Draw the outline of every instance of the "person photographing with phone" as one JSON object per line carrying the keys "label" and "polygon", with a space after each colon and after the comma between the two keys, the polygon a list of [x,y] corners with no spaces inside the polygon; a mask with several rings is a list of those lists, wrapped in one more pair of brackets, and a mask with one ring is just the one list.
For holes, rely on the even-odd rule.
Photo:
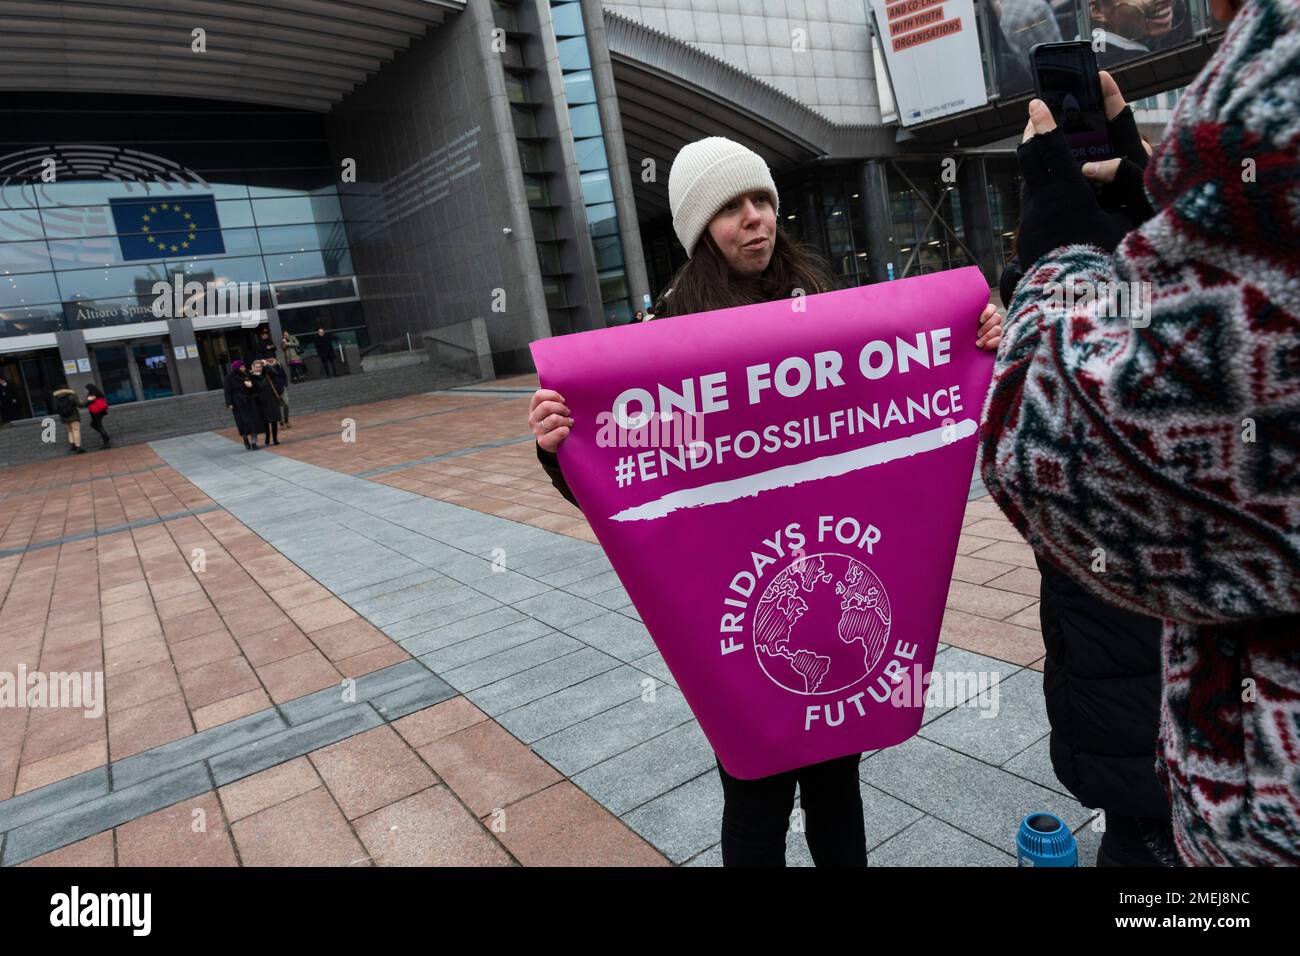
{"label": "person photographing with phone", "polygon": [[[984,417],[980,471],[991,495],[1039,555],[1108,604],[1163,619],[1161,712],[1156,771],[1170,802],[1174,843],[1188,865],[1300,865],[1300,612],[1300,202],[1300,7],[1289,0],[1211,0],[1216,19],[1232,21],[1218,51],[1182,96],[1165,137],[1139,178],[1132,144],[1122,155],[1080,167],[1043,100],[1031,101],[1026,136],[1017,153],[1026,187],[1017,250],[1025,275],[1014,286]],[[1136,226],[1114,203],[1135,211],[1149,199],[1151,214]],[[1119,288],[1138,289],[1138,308],[1112,295]],[[1071,303],[1063,289],[1092,293]]]}

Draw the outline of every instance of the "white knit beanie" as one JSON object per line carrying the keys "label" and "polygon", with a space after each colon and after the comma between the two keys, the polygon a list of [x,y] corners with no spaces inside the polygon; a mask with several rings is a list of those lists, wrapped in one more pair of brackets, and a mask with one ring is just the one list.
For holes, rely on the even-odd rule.
{"label": "white knit beanie", "polygon": [[779,198],[769,167],[759,155],[742,145],[724,137],[708,137],[688,144],[680,150],[671,166],[668,188],[674,231],[689,256],[693,255],[694,248],[713,216],[733,197],[762,189],[770,193],[774,211],[779,213]]}

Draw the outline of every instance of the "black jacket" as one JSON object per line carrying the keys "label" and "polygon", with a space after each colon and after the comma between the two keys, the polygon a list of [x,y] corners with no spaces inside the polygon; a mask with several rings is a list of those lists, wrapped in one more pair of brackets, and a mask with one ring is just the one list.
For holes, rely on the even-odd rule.
{"label": "black jacket", "polygon": [[266,366],[265,374],[269,375],[277,390],[283,394],[288,385],[288,377],[284,367],[278,363],[274,366]]}
{"label": "black jacket", "polygon": [[576,507],[580,507],[563,474],[556,454],[542,449],[540,445],[535,442],[535,446],[539,460],[553,484],[563,497]]}
{"label": "black jacket", "polygon": [[243,383],[250,377],[239,372],[231,371],[225,378],[225,402],[232,409],[238,432],[242,436],[255,435],[265,429],[266,423],[261,413],[255,388],[246,388]]}
{"label": "black jacket", "polygon": [[324,361],[333,361],[336,357],[333,351],[334,345],[333,337],[331,333],[326,331],[324,335],[315,335],[312,339],[315,343],[317,355],[322,356]]}
{"label": "black jacket", "polygon": [[260,375],[250,373],[250,377],[254,384],[254,397],[260,414],[265,422],[279,422],[281,413],[277,389],[270,376],[265,373]]}
{"label": "black jacket", "polygon": [[0,421],[8,422],[18,419],[21,413],[21,408],[16,389],[7,381],[0,384]]}
{"label": "black jacket", "polygon": [[1155,773],[1161,687],[1160,647],[1162,624],[1159,620],[1118,609],[1101,601],[1041,557],[1037,560],[1042,576],[1040,618],[1046,652],[1043,683],[1051,732],[1050,755],[1057,778],[1083,805],[1116,815],[1169,818],[1169,804]]}

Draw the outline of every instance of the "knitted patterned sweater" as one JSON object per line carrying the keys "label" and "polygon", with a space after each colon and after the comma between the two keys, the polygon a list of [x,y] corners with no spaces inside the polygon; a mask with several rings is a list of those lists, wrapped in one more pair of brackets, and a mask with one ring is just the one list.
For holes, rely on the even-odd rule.
{"label": "knitted patterned sweater", "polygon": [[[1127,236],[1112,256],[1093,246],[1060,247],[1030,266],[1010,304],[982,434],[982,478],[1000,506],[1033,547],[1108,602],[1164,618],[1161,726],[1156,770],[1170,797],[1176,846],[1192,865],[1300,865],[1300,414],[1300,6],[1293,0],[1249,0],[1229,28],[1220,49],[1183,96],[1145,177],[1156,216]],[[1134,321],[1097,297],[1069,302],[1052,284],[1142,283],[1150,297]]]}

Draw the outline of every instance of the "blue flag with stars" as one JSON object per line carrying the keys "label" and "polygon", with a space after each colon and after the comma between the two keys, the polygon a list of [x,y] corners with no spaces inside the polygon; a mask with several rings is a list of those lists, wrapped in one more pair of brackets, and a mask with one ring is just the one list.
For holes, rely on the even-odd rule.
{"label": "blue flag with stars", "polygon": [[110,202],[123,260],[135,260],[219,254],[225,251],[213,195],[168,199],[112,198]]}

